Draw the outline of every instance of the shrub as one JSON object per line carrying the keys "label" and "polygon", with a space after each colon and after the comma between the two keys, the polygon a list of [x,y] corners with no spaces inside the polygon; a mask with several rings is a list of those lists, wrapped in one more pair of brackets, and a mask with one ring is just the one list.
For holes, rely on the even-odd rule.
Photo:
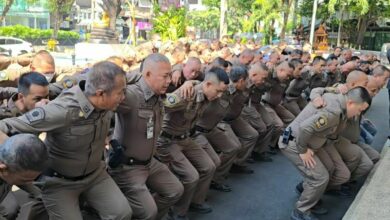
{"label": "shrub", "polygon": [[[53,30],[49,29],[45,29],[45,30],[30,28],[22,25],[13,25],[15,26],[10,26],[0,27],[0,36],[4,36],[15,37],[23,39],[30,39],[34,40],[41,39],[47,39],[51,38]],[[72,31],[66,31],[60,30],[58,34],[58,40],[77,40],[80,38],[79,33]]]}

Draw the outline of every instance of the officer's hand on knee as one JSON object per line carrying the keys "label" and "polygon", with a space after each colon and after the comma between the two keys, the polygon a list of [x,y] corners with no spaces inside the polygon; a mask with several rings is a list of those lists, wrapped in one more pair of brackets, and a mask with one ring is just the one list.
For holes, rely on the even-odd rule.
{"label": "officer's hand on knee", "polygon": [[314,159],[314,152],[310,149],[308,149],[306,153],[302,154],[299,154],[300,158],[301,158],[304,164],[307,168],[314,168],[316,164],[315,160]]}

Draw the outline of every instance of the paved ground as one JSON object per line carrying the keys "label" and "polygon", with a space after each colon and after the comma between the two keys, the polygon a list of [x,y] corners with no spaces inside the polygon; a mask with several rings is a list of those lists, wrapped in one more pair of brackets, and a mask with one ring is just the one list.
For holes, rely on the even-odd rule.
{"label": "paved ground", "polygon": [[[295,186],[301,179],[297,171],[283,155],[279,154],[273,157],[274,162],[270,163],[258,163],[250,165],[255,171],[255,174],[249,175],[231,175],[227,183],[233,187],[233,191],[229,193],[223,193],[211,191],[207,201],[213,206],[213,213],[202,215],[190,214],[191,219],[202,220],[282,220],[288,219],[298,195],[294,191]],[[390,133],[389,130],[388,99],[387,90],[383,90],[375,99],[372,107],[367,114],[367,117],[372,120],[379,130],[373,145],[377,150],[381,149]],[[324,206],[330,210],[330,213],[320,218],[323,220],[336,220],[341,219],[353,200],[353,198],[348,199],[329,196],[323,196]],[[18,199],[24,201],[26,197],[24,193],[18,192]]]}
{"label": "paved ground", "polygon": [[[229,193],[223,193],[211,191],[207,201],[215,208],[212,213],[204,215],[191,215],[191,219],[202,220],[218,219],[231,220],[284,220],[288,219],[298,195],[294,191],[296,185],[301,179],[297,171],[284,156],[280,154],[273,157],[274,162],[270,163],[257,163],[250,166],[256,171],[254,175],[233,175],[228,179],[227,183],[233,187],[233,191]],[[373,121],[379,130],[375,140],[372,146],[379,151],[383,146],[390,132],[389,127],[388,99],[387,90],[382,90],[380,94],[375,98],[372,107],[369,111],[366,116]],[[336,220],[341,219],[354,199],[352,198],[348,199],[331,196],[323,196],[324,206],[330,210],[330,213],[320,218],[323,220]]]}

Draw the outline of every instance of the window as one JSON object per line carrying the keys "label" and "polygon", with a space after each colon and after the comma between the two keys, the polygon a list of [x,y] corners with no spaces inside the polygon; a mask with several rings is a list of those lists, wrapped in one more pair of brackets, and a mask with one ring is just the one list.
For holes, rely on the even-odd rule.
{"label": "window", "polygon": [[0,39],[0,45],[4,45],[5,43],[5,39]]}
{"label": "window", "polygon": [[6,44],[16,44],[15,40],[11,39],[7,39],[6,42]]}

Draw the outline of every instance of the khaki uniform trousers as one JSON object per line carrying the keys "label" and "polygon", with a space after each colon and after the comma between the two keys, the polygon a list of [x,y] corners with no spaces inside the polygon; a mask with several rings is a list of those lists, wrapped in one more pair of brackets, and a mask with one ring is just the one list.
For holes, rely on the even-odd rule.
{"label": "khaki uniform trousers", "polygon": [[343,160],[347,166],[351,173],[351,180],[356,180],[368,174],[374,166],[372,161],[367,155],[362,148],[354,144],[353,144],[347,139],[341,136],[340,135],[337,141],[335,141],[334,145]]}
{"label": "khaki uniform trousers", "polygon": [[308,211],[315,206],[322,196],[328,184],[329,178],[329,174],[327,168],[323,164],[320,158],[314,153],[314,158],[316,165],[312,168],[307,168],[304,164],[297,151],[296,144],[294,141],[290,141],[286,148],[281,149],[281,151],[293,164],[298,170],[304,178],[303,183],[303,191],[298,200],[296,204],[296,207],[299,211],[304,212]]}
{"label": "khaki uniform trousers", "polygon": [[157,149],[156,154],[163,163],[167,164],[170,169],[180,180],[184,187],[184,192],[181,198],[174,207],[173,206],[175,214],[182,215],[186,215],[191,202],[198,204],[204,204],[210,184],[215,172],[216,168],[214,163],[202,147],[189,137],[182,140],[174,140],[160,136],[157,142]]}
{"label": "khaki uniform trousers", "polygon": [[380,153],[369,145],[366,144],[362,142],[359,142],[355,145],[357,145],[363,149],[363,150],[374,164],[380,160]]}
{"label": "khaki uniform trousers", "polygon": [[285,99],[282,104],[283,106],[295,116],[297,116],[303,109],[307,104],[307,101],[301,96],[295,99],[291,99],[289,100]]}
{"label": "khaki uniform trousers", "polygon": [[328,189],[339,189],[341,185],[349,181],[351,174],[348,168],[345,164],[340,155],[336,149],[333,144],[327,144],[316,151],[315,153],[320,159],[323,164],[327,169],[329,173],[329,178]]}
{"label": "khaki uniform trousers", "polygon": [[[148,165],[121,165],[117,168],[113,169],[109,168],[109,173],[112,177],[128,200],[133,211],[133,215],[132,219],[152,220],[157,219],[162,219],[167,213],[170,207],[176,203],[181,198],[184,189],[181,183],[165,164],[163,164],[154,158],[153,157]],[[150,193],[149,189],[155,193],[154,196]]]}
{"label": "khaki uniform trousers", "polygon": [[46,209],[49,215],[50,220],[55,220],[59,219],[66,220],[83,220],[80,210],[79,200],[80,196],[85,201],[95,210],[96,210],[102,220],[130,220],[132,213],[129,203],[116,184],[106,171],[103,160],[101,166],[95,171],[83,179],[82,180],[74,181],[55,177],[43,176],[42,179],[42,198]]}
{"label": "khaki uniform trousers", "polygon": [[[221,121],[218,125],[209,132],[198,136],[195,140],[199,143],[203,145],[207,142],[201,139],[205,138],[208,142],[215,150],[215,151],[219,152],[218,157],[219,157],[220,165],[218,166],[214,175],[213,181],[219,183],[223,183],[228,175],[229,171],[237,156],[237,155],[241,148],[241,144],[238,138],[234,133],[229,124]],[[213,159],[214,163],[216,162],[216,159]],[[208,152],[209,156],[211,154]]]}
{"label": "khaki uniform trousers", "polygon": [[248,158],[251,154],[254,147],[257,141],[258,137],[258,132],[246,121],[240,116],[234,120],[230,123],[230,125],[232,129],[235,134],[239,139],[242,147],[238,153],[235,161],[234,164],[241,166],[245,166],[245,163]]}
{"label": "khaki uniform trousers", "polygon": [[[253,151],[260,154],[266,152],[270,143],[274,130],[272,122],[272,120],[265,109],[261,104],[256,105],[252,104],[253,105],[249,105],[245,106],[242,112],[242,117],[258,132],[259,136]],[[262,111],[266,113],[267,114],[261,114],[259,108],[263,109]],[[268,120],[266,119],[268,116]]]}
{"label": "khaki uniform trousers", "polygon": [[270,145],[271,147],[275,147],[277,145],[280,135],[282,134],[285,127],[285,125],[283,121],[276,112],[273,107],[272,107],[268,104],[264,104],[264,106],[268,114],[272,119],[274,127],[273,133],[270,141]]}

